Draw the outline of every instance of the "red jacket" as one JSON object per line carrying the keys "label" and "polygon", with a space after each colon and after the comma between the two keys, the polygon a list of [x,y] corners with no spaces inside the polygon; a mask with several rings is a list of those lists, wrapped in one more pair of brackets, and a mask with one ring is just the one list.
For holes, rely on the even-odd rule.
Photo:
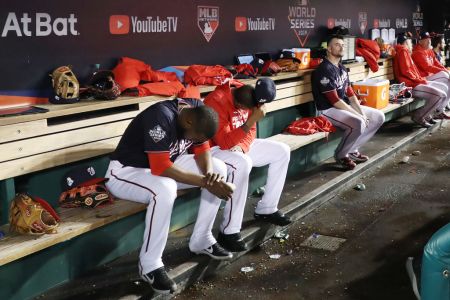
{"label": "red jacket", "polygon": [[219,121],[218,131],[211,141],[211,146],[218,145],[222,150],[230,149],[237,145],[241,147],[244,152],[248,152],[250,145],[256,137],[256,125],[253,126],[247,134],[241,127],[247,120],[251,111],[247,109],[237,109],[234,105],[233,98],[229,84],[225,84],[220,86],[219,86],[205,98],[204,103],[214,109],[218,113]]}
{"label": "red jacket", "polygon": [[436,58],[434,51],[431,49],[425,49],[418,43],[414,48],[411,56],[417,67],[422,77],[426,77],[432,75],[441,71],[445,71],[446,69]]}
{"label": "red jacket", "polygon": [[287,127],[285,131],[291,134],[298,135],[307,135],[314,134],[320,132],[335,132],[336,128],[332,124],[326,117],[322,116],[316,117],[310,117],[302,118],[298,120],[294,121]]}
{"label": "red jacket", "polygon": [[369,66],[372,72],[376,72],[380,69],[377,62],[380,57],[380,49],[377,42],[375,41],[358,38],[357,40],[356,38],[356,55],[364,57],[365,60]]}
{"label": "red jacket", "polygon": [[395,49],[396,53],[394,57],[394,72],[396,80],[400,83],[404,81],[406,85],[414,88],[415,87],[420,84],[426,84],[427,82],[425,78],[420,75],[419,71],[414,63],[408,50],[406,46],[400,45],[396,45]]}
{"label": "red jacket", "polygon": [[179,97],[194,98],[200,98],[199,88],[194,87],[185,88],[179,80],[174,72],[155,71],[148,65],[145,62],[131,58],[126,57],[122,57],[117,65],[113,70],[116,82],[120,85],[122,93],[126,90],[128,95],[134,95],[140,97],[154,95],[171,96],[178,95]]}

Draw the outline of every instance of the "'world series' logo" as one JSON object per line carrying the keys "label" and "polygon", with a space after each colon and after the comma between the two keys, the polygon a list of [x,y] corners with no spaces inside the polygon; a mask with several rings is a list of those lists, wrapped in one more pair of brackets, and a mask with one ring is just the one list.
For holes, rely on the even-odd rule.
{"label": "'world series' logo", "polygon": [[207,41],[209,42],[217,29],[219,25],[219,7],[213,6],[197,6],[197,23],[200,30]]}
{"label": "'world series' logo", "polygon": [[316,8],[309,6],[308,0],[300,0],[296,6],[289,6],[289,10],[288,19],[290,23],[290,27],[294,32],[301,46],[304,47],[308,40],[311,29],[315,29]]}

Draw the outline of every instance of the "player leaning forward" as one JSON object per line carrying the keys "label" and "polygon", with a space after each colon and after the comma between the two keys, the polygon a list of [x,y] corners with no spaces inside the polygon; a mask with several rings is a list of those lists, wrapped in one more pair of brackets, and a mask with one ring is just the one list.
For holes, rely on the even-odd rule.
{"label": "player leaning forward", "polygon": [[379,110],[369,107],[361,105],[350,84],[348,73],[345,67],[342,65],[341,60],[344,54],[344,42],[341,36],[333,36],[328,39],[327,56],[314,73],[312,82],[314,98],[316,107],[320,114],[328,118],[334,126],[344,130],[344,135],[335,152],[335,160],[346,169],[350,170],[356,167],[356,163],[361,163],[369,160],[368,156],[364,155],[359,152],[359,148],[367,142],[377,131],[384,121],[384,114]]}
{"label": "player leaning forward", "polygon": [[[234,187],[223,180],[227,172],[225,164],[221,161],[211,157],[208,140],[215,134],[217,127],[217,115],[211,108],[204,106],[201,101],[190,99],[176,99],[157,103],[139,114],[130,124],[124,133],[117,148],[111,157],[111,161],[106,175],[109,179],[106,185],[115,197],[148,204],[145,221],[145,230],[140,255],[139,268],[143,279],[149,282],[154,290],[161,293],[175,292],[176,285],[167,275],[161,257],[166,244],[173,205],[178,190],[193,187],[203,187],[198,215],[189,244],[190,250],[198,254],[206,254],[215,259],[228,259],[233,256],[217,243],[211,232],[214,221],[222,199],[230,199]],[[189,149],[194,154],[186,154]]]}
{"label": "player leaning forward", "polygon": [[247,195],[250,172],[253,166],[259,167],[269,165],[265,193],[257,205],[254,214],[255,219],[282,226],[287,225],[291,222],[289,218],[280,212],[277,208],[285,180],[290,158],[290,148],[285,144],[265,139],[256,139],[256,123],[264,117],[266,112],[265,103],[275,99],[276,89],[274,82],[266,77],[257,81],[255,87],[244,85],[238,88],[232,89],[229,84],[219,86],[205,98],[205,105],[212,107],[219,114],[219,124],[217,132],[213,138],[211,152],[213,156],[225,162],[228,173],[228,180],[237,186],[231,198],[226,204],[218,238],[219,243],[229,251],[245,251],[247,246],[240,236],[240,232]]}

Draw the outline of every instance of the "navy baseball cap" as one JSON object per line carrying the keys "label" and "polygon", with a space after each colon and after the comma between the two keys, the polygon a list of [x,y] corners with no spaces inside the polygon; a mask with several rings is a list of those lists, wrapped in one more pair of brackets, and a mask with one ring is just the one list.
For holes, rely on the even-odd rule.
{"label": "navy baseball cap", "polygon": [[83,186],[87,186],[104,182],[105,182],[109,179],[101,177],[96,177],[96,171],[94,167],[89,165],[81,165],[83,166],[78,166],[68,171],[63,177],[61,183],[61,187],[63,191],[65,191],[76,187]]}
{"label": "navy baseball cap", "polygon": [[402,44],[407,40],[412,38],[406,33],[402,33],[397,36],[397,44]]}
{"label": "navy baseball cap", "polygon": [[259,58],[255,58],[251,63],[252,67],[254,68],[255,72],[260,74],[264,65],[264,61],[263,60]]}
{"label": "navy baseball cap", "polygon": [[261,104],[268,103],[274,100],[276,96],[276,86],[273,80],[269,78],[261,78],[259,79],[258,79],[255,85],[254,94],[254,100],[256,105]]}
{"label": "navy baseball cap", "polygon": [[300,63],[300,60],[295,56],[295,52],[292,50],[285,49],[283,50],[282,50],[279,57],[280,59],[284,59],[289,58]]}
{"label": "navy baseball cap", "polygon": [[430,34],[428,33],[430,32],[421,32],[420,36],[420,40],[427,39],[427,38],[431,38]]}

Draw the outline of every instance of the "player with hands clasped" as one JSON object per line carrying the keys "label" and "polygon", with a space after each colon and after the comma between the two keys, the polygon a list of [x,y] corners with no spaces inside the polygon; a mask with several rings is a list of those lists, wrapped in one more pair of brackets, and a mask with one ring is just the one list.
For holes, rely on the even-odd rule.
{"label": "player with hands clasped", "polygon": [[173,204],[177,195],[177,190],[195,187],[202,187],[199,211],[189,245],[191,251],[198,254],[205,254],[215,259],[222,260],[232,258],[232,254],[221,247],[212,234],[211,230],[222,199],[227,200],[232,198],[234,185],[226,182],[227,169],[224,163],[218,159],[211,157],[208,139],[214,136],[218,123],[218,117],[214,110],[204,105],[201,101],[192,99],[177,99],[160,102],[151,106],[142,112],[129,124],[113,154],[106,176],[109,180],[106,185],[110,192],[116,197],[142,203],[148,204],[145,222],[145,230],[140,255],[139,267],[142,278],[150,283],[153,290],[162,293],[170,293],[176,290],[176,283],[168,277],[161,257],[167,241]]}
{"label": "player with hands clasped", "polygon": [[344,55],[344,44],[343,37],[339,36],[332,36],[328,39],[327,56],[314,72],[312,78],[312,83],[314,99],[316,107],[319,113],[329,119],[332,124],[340,129],[344,130],[344,136],[335,151],[335,160],[347,170],[355,169],[357,163],[362,163],[368,160],[369,157],[359,152],[359,148],[367,142],[368,142],[384,122],[385,118],[383,113],[379,110],[369,107],[361,105],[350,84],[348,73],[345,67],[342,65],[341,60]]}

